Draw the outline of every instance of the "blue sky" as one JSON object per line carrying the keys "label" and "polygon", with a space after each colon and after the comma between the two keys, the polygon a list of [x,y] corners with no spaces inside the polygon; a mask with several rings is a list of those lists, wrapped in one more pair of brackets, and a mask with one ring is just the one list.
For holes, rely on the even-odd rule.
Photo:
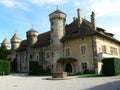
{"label": "blue sky", "polygon": [[66,24],[72,23],[73,17],[77,17],[77,11],[76,11],[79,7],[82,11],[82,15],[84,19],[85,17],[89,22],[90,20],[90,15],[93,10],[96,14],[96,22],[97,26],[103,28],[108,32],[115,34],[115,39],[116,37],[119,41],[120,39],[120,0],[0,0],[0,42],[2,42],[4,38],[7,38],[9,41],[15,32],[16,32],[22,40],[26,39],[26,33],[32,26],[33,24],[33,28],[37,30],[40,33],[42,33],[50,30],[49,21],[49,14],[56,10],[57,8],[56,6],[58,5],[60,10],[67,14]]}

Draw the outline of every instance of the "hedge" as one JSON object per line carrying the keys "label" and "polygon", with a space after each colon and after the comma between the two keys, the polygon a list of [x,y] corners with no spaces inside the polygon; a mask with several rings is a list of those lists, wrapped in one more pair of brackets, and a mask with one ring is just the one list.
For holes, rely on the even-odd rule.
{"label": "hedge", "polygon": [[102,74],[105,76],[112,76],[120,74],[120,59],[116,58],[105,58],[107,59],[103,59],[102,62],[103,63],[102,68]]}
{"label": "hedge", "polygon": [[38,61],[30,61],[29,64],[29,75],[38,75],[39,73],[39,65]]}
{"label": "hedge", "polygon": [[10,61],[4,60],[0,60],[0,75],[9,75],[10,71]]}

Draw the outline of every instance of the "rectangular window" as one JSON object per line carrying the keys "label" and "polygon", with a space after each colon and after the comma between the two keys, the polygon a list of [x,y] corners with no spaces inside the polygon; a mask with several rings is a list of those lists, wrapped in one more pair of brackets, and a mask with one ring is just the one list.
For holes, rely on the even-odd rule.
{"label": "rectangular window", "polygon": [[87,62],[82,62],[81,65],[83,70],[87,70],[88,69]]}
{"label": "rectangular window", "polygon": [[51,57],[53,57],[53,52],[51,52]]}
{"label": "rectangular window", "polygon": [[118,55],[117,48],[113,47],[110,47],[110,51],[112,55]]}
{"label": "rectangular window", "polygon": [[33,59],[33,55],[30,55],[30,60]]}
{"label": "rectangular window", "polygon": [[84,45],[79,48],[81,48],[80,52],[81,50],[81,55],[86,55],[86,45]]}
{"label": "rectangular window", "polygon": [[37,59],[38,61],[39,57],[37,54]]}
{"label": "rectangular window", "polygon": [[70,48],[67,48],[66,51],[66,56],[70,56]]}
{"label": "rectangular window", "polygon": [[48,52],[46,52],[46,59],[49,59],[50,57],[50,53]]}
{"label": "rectangular window", "polygon": [[106,46],[104,45],[102,45],[102,53],[107,53],[106,50]]}

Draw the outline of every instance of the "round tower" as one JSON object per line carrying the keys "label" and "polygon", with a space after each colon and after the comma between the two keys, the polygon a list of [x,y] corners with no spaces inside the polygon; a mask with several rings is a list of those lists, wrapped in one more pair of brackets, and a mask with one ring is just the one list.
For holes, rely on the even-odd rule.
{"label": "round tower", "polygon": [[11,48],[12,50],[16,50],[20,45],[21,40],[17,34],[15,33],[12,38],[11,41]]}
{"label": "round tower", "polygon": [[1,46],[5,46],[8,51],[10,49],[10,45],[9,41],[5,38],[1,44]]}
{"label": "round tower", "polygon": [[38,33],[35,29],[31,28],[30,30],[26,32],[26,35],[29,45],[31,45],[35,44],[38,39]]}
{"label": "round tower", "polygon": [[64,35],[65,33],[65,28],[66,14],[61,11],[57,9],[57,10],[52,13],[49,15],[50,22],[51,26],[50,24],[51,32],[51,41],[50,39],[51,43],[50,41],[51,49],[51,57],[52,63],[51,61],[52,66],[51,64],[52,67],[52,71],[54,71],[52,72],[57,71],[57,64],[56,66],[57,60],[61,57],[63,57],[63,43],[61,42],[60,41]]}

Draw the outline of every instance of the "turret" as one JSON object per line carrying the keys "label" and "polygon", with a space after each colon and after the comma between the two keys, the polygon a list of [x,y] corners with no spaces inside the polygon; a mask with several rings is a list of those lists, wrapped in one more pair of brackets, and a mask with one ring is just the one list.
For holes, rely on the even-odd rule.
{"label": "turret", "polygon": [[10,48],[10,42],[5,38],[1,44],[1,46],[5,46],[8,51]]}
{"label": "turret", "polygon": [[35,29],[31,28],[30,30],[26,32],[26,36],[29,44],[32,45],[36,43],[38,39],[38,33]]}
{"label": "turret", "polygon": [[21,40],[17,34],[15,33],[12,38],[11,41],[11,49],[14,50],[15,50],[20,46]]}
{"label": "turret", "polygon": [[95,14],[92,10],[91,19],[91,24],[92,24],[94,29],[96,30],[96,23]]}
{"label": "turret", "polygon": [[77,8],[78,20],[78,28],[82,23],[82,10],[78,9]]}
{"label": "turret", "polygon": [[63,36],[64,36],[65,32],[65,28],[66,14],[61,11],[57,9],[57,10],[50,14],[49,17],[51,25],[50,27],[51,29],[51,43],[50,41],[51,48],[51,53],[52,57],[51,55],[52,65],[52,71],[56,71],[57,70],[56,65],[57,60],[61,57],[63,57],[63,45],[60,41]]}

